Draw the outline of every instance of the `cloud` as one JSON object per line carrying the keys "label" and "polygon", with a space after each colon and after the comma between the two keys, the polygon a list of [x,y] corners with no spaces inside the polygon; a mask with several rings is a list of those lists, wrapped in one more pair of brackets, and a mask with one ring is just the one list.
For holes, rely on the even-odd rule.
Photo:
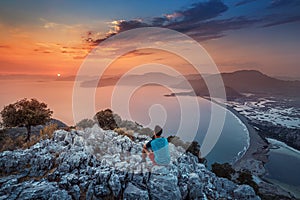
{"label": "cloud", "polygon": [[250,3],[257,1],[258,0],[243,0],[235,4],[235,6],[240,6]]}
{"label": "cloud", "polygon": [[300,6],[300,1],[298,0],[273,0],[270,5],[269,8],[279,8],[287,6]]}
{"label": "cloud", "polygon": [[300,15],[296,16],[292,16],[286,17],[281,19],[274,16],[270,16],[266,18],[269,20],[267,20],[268,22],[261,27],[268,27],[280,25],[289,23],[298,22],[300,21]]}
{"label": "cloud", "polygon": [[145,23],[140,20],[135,20],[125,21],[123,20],[116,24],[117,26],[117,32],[121,32],[132,29],[137,28],[146,27],[153,26],[150,24]]}
{"label": "cloud", "polygon": [[5,49],[7,49],[12,48],[8,45],[0,45],[0,48]]}
{"label": "cloud", "polygon": [[[224,12],[228,10],[228,8],[222,1],[218,0],[211,0],[209,1],[196,3],[185,9],[176,11],[174,13],[168,14],[158,17],[154,17],[149,20],[138,19],[128,20],[120,20],[111,22],[112,30],[104,37],[96,39],[93,38],[93,35],[88,35],[84,40],[92,45],[96,45],[108,38],[118,33],[128,30],[136,28],[147,27],[161,27],[170,28],[185,33],[189,31],[195,27],[198,27],[200,23],[206,23],[206,21],[214,18],[220,15]],[[210,35],[206,35],[205,38],[217,38],[223,36],[223,34],[217,33],[212,36]]]}
{"label": "cloud", "polygon": [[235,17],[233,18],[226,19],[220,20],[213,20],[196,24],[192,24],[188,27],[187,28],[186,26],[184,31],[181,27],[181,30],[190,36],[198,40],[198,41],[202,41],[212,39],[221,38],[219,37],[224,37],[226,31],[239,29],[251,26],[255,24],[261,20],[257,19],[253,19],[245,17]]}
{"label": "cloud", "polygon": [[146,56],[155,54],[155,51],[153,51],[150,49],[147,51],[139,51],[137,50],[133,51],[126,55],[126,58],[141,56]]}
{"label": "cloud", "polygon": [[[95,37],[94,34],[90,34],[85,37],[86,42],[93,46],[97,45],[106,39],[118,33],[136,28],[147,27],[160,27],[172,29],[188,35],[198,41],[202,41],[220,38],[226,36],[226,32],[230,30],[235,30],[245,28],[252,26],[263,27],[267,27],[299,21],[299,16],[291,16],[277,15],[276,17],[268,15],[258,17],[240,16],[222,19],[223,18],[217,18],[227,11],[230,8],[220,0],[211,0],[203,2],[199,2],[191,5],[190,7],[160,16],[144,19],[120,20],[111,22],[112,29],[103,37],[99,38]],[[271,2],[271,6],[276,7],[285,5],[300,4],[300,1],[284,0],[275,0]],[[242,0],[235,4],[235,6],[241,6],[258,0]]]}
{"label": "cloud", "polygon": [[213,18],[218,16],[222,13],[228,10],[228,6],[225,5],[222,1],[216,0],[210,0],[212,1],[202,2],[196,3],[191,6],[191,8],[181,11],[174,12],[180,17],[183,17],[183,21],[192,21],[192,22],[205,20]]}

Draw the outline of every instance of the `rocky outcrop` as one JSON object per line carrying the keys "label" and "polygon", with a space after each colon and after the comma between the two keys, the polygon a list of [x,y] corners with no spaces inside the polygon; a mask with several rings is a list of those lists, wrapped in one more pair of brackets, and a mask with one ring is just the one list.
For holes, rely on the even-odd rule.
{"label": "rocky outcrop", "polygon": [[43,140],[26,150],[5,151],[0,154],[0,199],[101,199],[105,198],[114,199],[209,199],[260,199],[251,187],[244,185],[238,185],[226,179],[217,177],[202,164],[198,163],[198,159],[191,154],[185,154],[183,149],[172,144],[169,145],[172,161],[169,166],[153,166],[150,160],[141,163],[141,149],[145,141],[150,140],[149,137],[136,134],[133,141],[125,136],[119,135],[113,131],[104,131],[96,125],[83,131],[74,131],[69,132],[61,130],[56,131],[52,140]]}

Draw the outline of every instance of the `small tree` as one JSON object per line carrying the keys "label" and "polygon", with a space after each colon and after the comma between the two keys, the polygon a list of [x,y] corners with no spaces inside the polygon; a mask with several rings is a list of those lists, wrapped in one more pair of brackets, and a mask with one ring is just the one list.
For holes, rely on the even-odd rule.
{"label": "small tree", "polygon": [[117,123],[120,119],[120,117],[116,114],[114,114],[112,110],[108,109],[100,111],[95,115],[95,120],[98,122],[100,127],[105,130],[114,130],[114,129],[119,127]]}
{"label": "small tree", "polygon": [[248,170],[244,170],[239,172],[239,178],[238,176],[237,181],[241,184],[245,184],[249,185],[253,188],[257,195],[259,191],[259,188],[257,184],[253,179],[251,172]]}
{"label": "small tree", "polygon": [[188,144],[188,149],[187,147],[186,152],[189,152],[199,158],[201,157],[200,152],[200,146],[198,142],[196,141],[192,141],[192,143]]}
{"label": "small tree", "polygon": [[225,163],[221,164],[217,163],[213,163],[215,164],[212,164],[212,172],[214,173],[219,177],[221,177],[226,178],[231,180],[231,175],[235,173],[235,171],[229,163]]}
{"label": "small tree", "polygon": [[12,104],[10,104],[4,107],[0,114],[1,114],[4,126],[7,127],[25,126],[27,130],[27,134],[26,141],[29,141],[30,139],[31,130],[31,126],[42,125],[46,123],[51,119],[51,116],[54,112],[47,108],[47,104],[43,103],[40,102],[35,99],[33,99],[29,100],[25,98],[23,99],[18,101]]}

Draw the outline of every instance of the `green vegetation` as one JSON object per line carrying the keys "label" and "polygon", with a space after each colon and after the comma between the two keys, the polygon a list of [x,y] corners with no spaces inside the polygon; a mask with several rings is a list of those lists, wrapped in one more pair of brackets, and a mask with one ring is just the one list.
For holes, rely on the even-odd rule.
{"label": "green vegetation", "polygon": [[212,172],[216,174],[219,178],[220,177],[226,178],[238,184],[246,184],[252,187],[256,193],[256,194],[260,195],[259,192],[259,188],[257,184],[253,180],[251,172],[247,170],[239,171],[235,171],[229,163],[225,163],[221,164],[217,163],[213,163],[215,164],[212,164]]}
{"label": "green vegetation", "polygon": [[199,162],[205,164],[205,165],[207,164],[207,160],[206,159],[201,157],[200,146],[198,142],[197,141],[189,142],[185,142],[181,140],[178,136],[170,136],[166,139],[168,139],[168,142],[174,144],[176,146],[181,146],[184,150],[185,148],[186,152],[190,153],[197,157]]}
{"label": "green vegetation", "polygon": [[95,119],[98,123],[101,128],[105,130],[114,130],[114,129],[119,127],[117,123],[117,122],[121,121],[121,119],[118,115],[114,114],[112,110],[108,109],[104,110],[102,110],[96,113],[95,118]]}
{"label": "green vegetation", "polygon": [[54,131],[58,129],[58,128],[57,124],[50,124],[41,129],[39,135],[33,135],[30,141],[25,141],[24,143],[24,135],[16,136],[18,137],[14,138],[10,135],[5,134],[5,130],[1,133],[0,148],[0,152],[8,150],[23,149],[29,148],[41,140],[50,139],[53,137]]}
{"label": "green vegetation", "polygon": [[258,193],[259,187],[258,189],[258,185],[253,181],[251,173],[249,170],[245,170],[240,172],[239,173],[239,177],[237,178],[237,182],[240,184],[245,184],[249,185],[253,188],[256,193]]}
{"label": "green vegetation", "polygon": [[12,104],[10,104],[4,107],[4,109],[0,112],[3,122],[3,126],[6,127],[11,127],[22,126],[26,127],[27,131],[27,136],[25,140],[25,141],[29,141],[30,139],[31,130],[31,126],[40,125],[42,125],[50,121],[53,111],[47,108],[47,104],[43,103],[40,102],[35,99],[33,99],[29,100],[25,98],[23,99],[18,101]]}
{"label": "green vegetation", "polygon": [[[137,122],[133,122],[128,120],[122,120],[120,116],[117,114],[113,113],[113,111],[109,109],[105,109],[98,112],[96,114],[94,118],[98,123],[101,128],[105,130],[118,130],[116,131],[120,134],[124,133],[121,131],[127,132],[130,130],[134,132],[136,132],[142,135],[146,135],[150,137],[154,136],[153,135],[153,131],[149,128],[143,128],[142,125],[138,124]],[[133,133],[129,133],[131,139],[133,137]]]}
{"label": "green vegetation", "polygon": [[120,135],[126,136],[132,140],[134,139],[133,133],[135,132],[132,130],[128,130],[125,128],[115,128],[114,131]]}
{"label": "green vegetation", "polygon": [[84,129],[86,128],[90,128],[94,126],[96,123],[94,120],[90,119],[84,119],[80,121],[76,124],[76,127]]}
{"label": "green vegetation", "polygon": [[220,177],[226,178],[230,180],[232,179],[232,175],[236,172],[235,171],[229,163],[219,164],[220,163],[215,163],[213,164],[212,165],[212,172],[216,174],[219,178]]}

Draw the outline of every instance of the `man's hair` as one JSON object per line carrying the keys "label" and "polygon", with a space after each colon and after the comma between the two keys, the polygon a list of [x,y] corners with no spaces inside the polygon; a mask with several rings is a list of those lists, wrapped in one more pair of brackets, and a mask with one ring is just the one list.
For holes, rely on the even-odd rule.
{"label": "man's hair", "polygon": [[155,135],[157,136],[161,136],[161,135],[163,131],[163,129],[158,125],[156,125],[154,129]]}

